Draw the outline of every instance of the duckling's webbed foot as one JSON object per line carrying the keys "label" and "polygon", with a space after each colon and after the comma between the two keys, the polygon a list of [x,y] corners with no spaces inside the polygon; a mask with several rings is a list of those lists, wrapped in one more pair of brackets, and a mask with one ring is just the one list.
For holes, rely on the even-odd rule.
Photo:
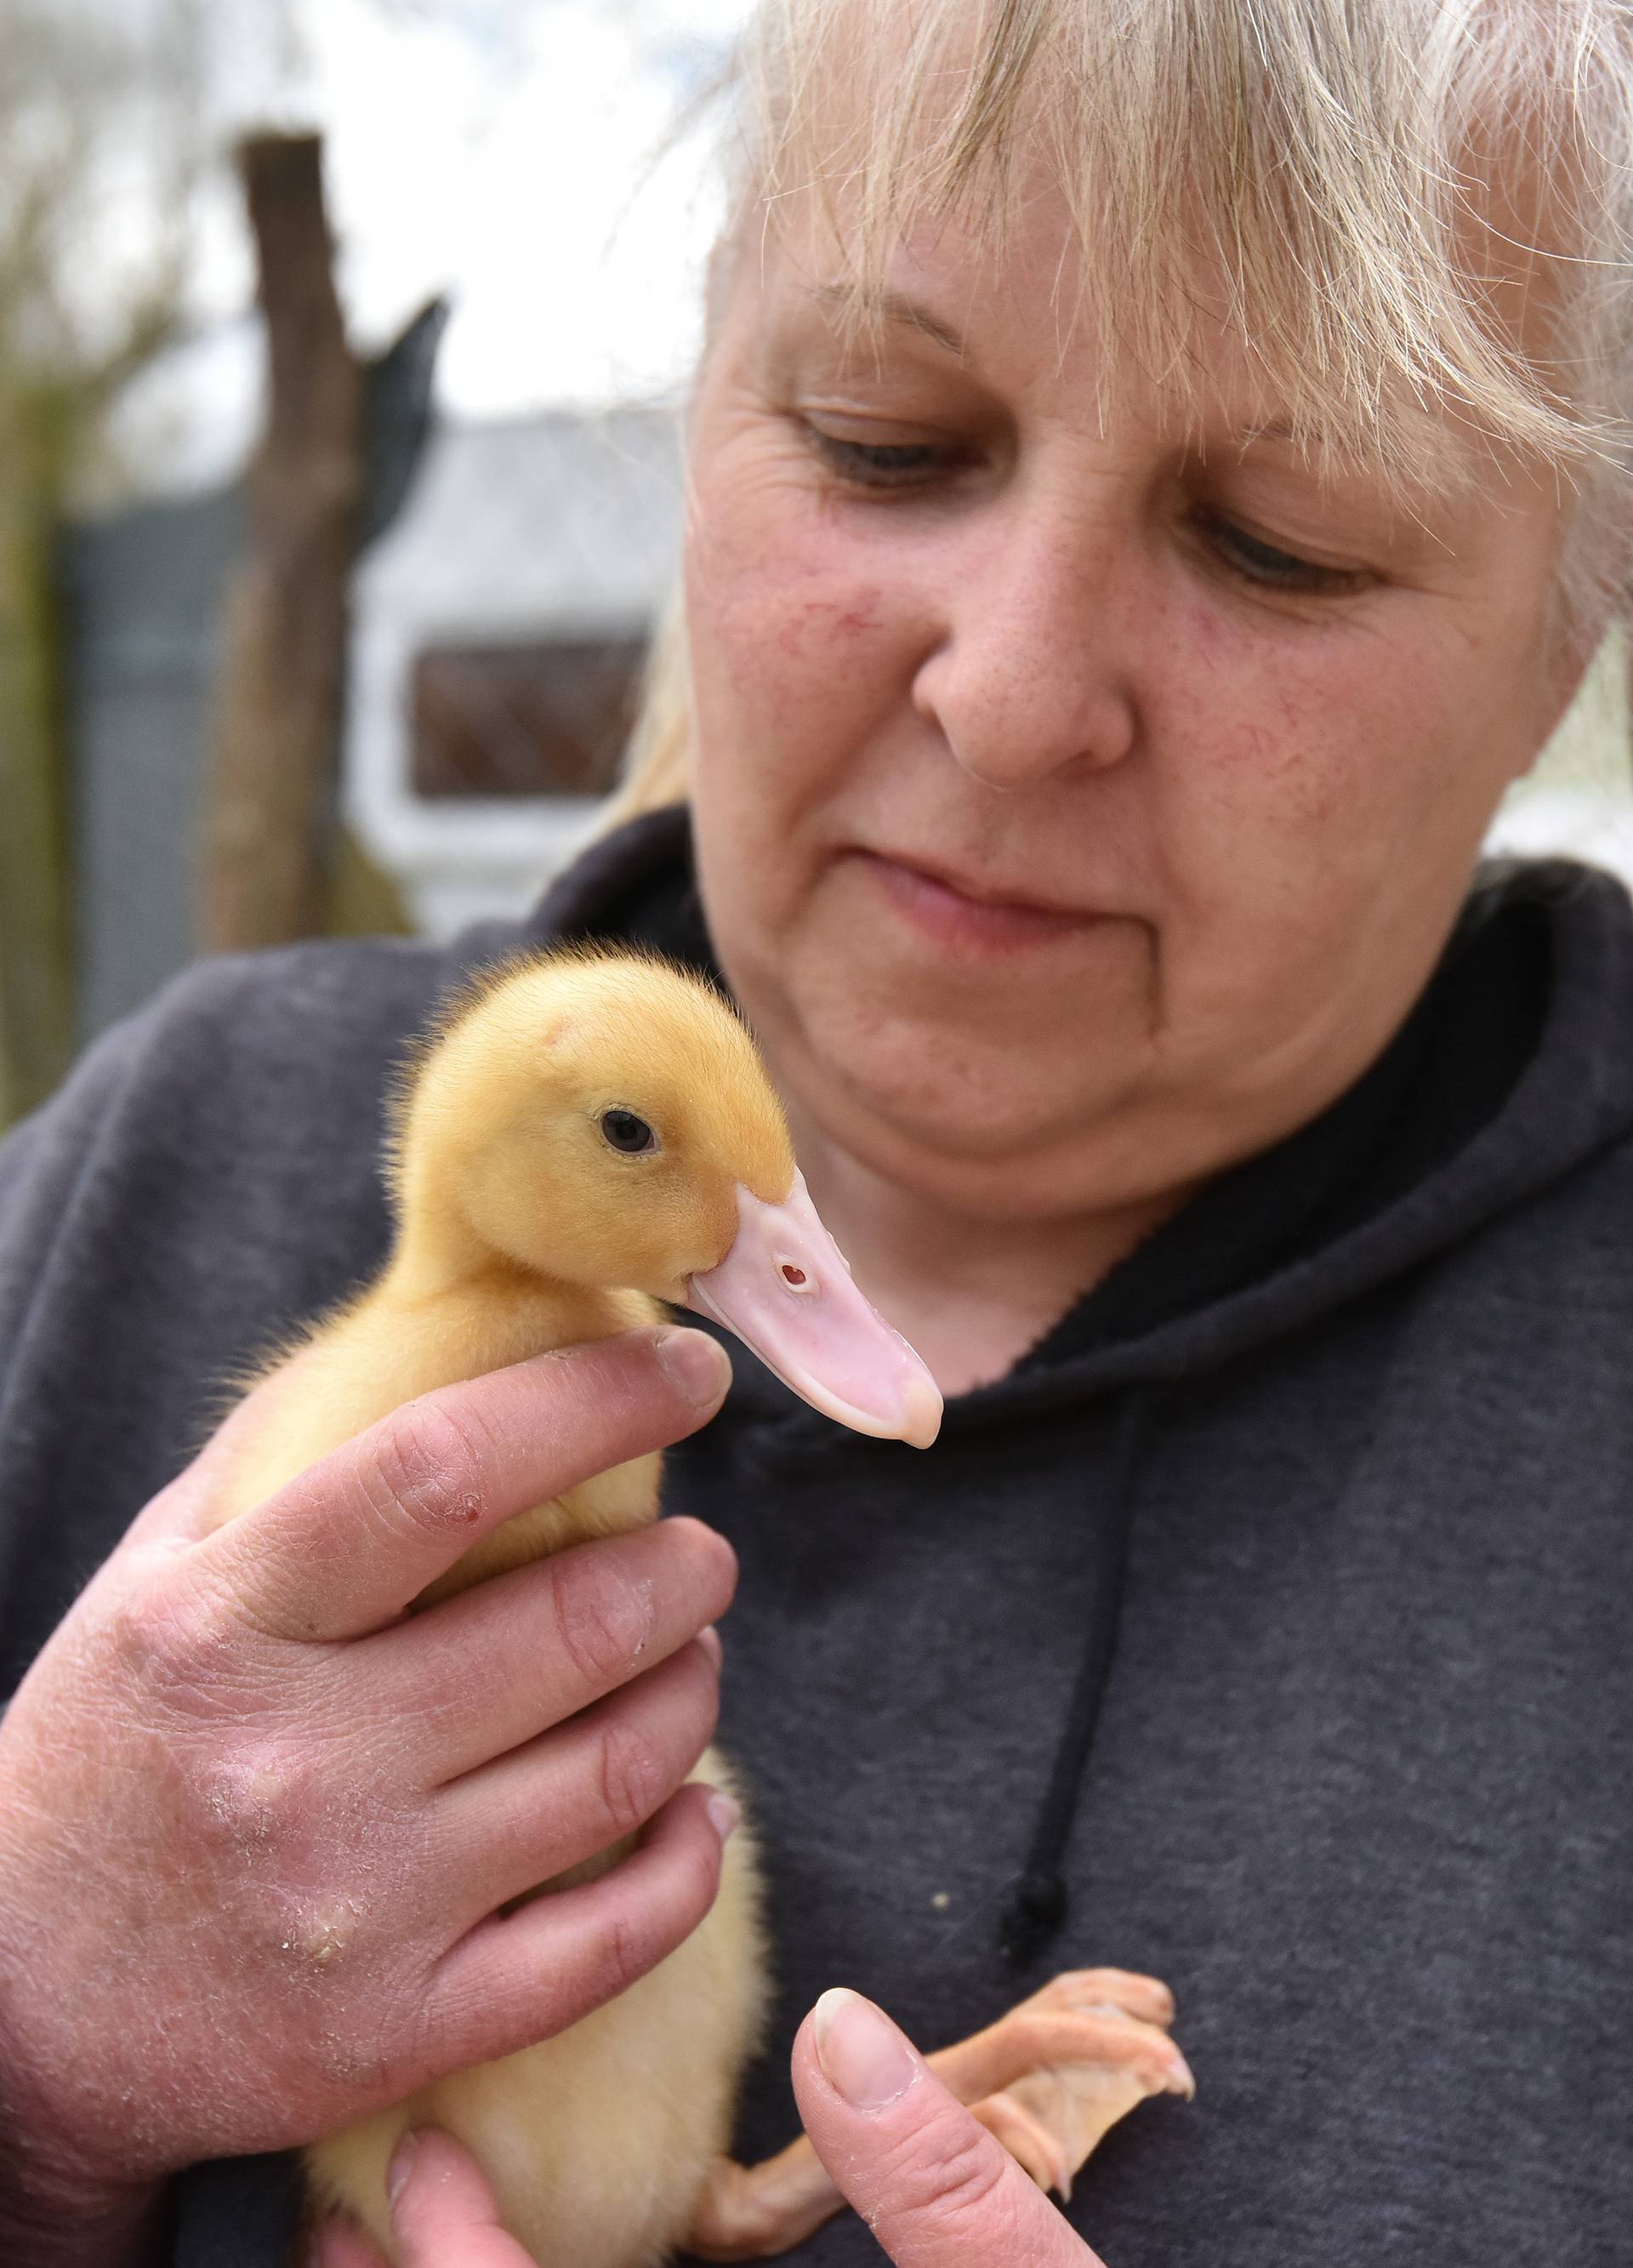
{"label": "duckling's webbed foot", "polygon": [[[1115,1970],[1064,1972],[987,2029],[926,2058],[939,2079],[1007,2148],[1040,2187],[1069,2198],[1073,2178],[1110,2128],[1145,2097],[1161,2093],[1194,2094],[1193,2076],[1167,2032],[1175,2013],[1172,1994],[1158,1981]],[[805,2138],[753,2169],[716,2160],[703,2187],[684,2249],[708,2261],[735,2262],[773,2257],[807,2239],[844,2203]]]}
{"label": "duckling's webbed foot", "polygon": [[943,2081],[1004,2144],[1040,2187],[1070,2198],[1072,2180],[1111,2127],[1143,2100],[1161,2092],[1193,2095],[1195,2085],[1185,2060],[1167,2034],[1175,2012],[1171,1993],[1158,1981],[1114,1970],[1064,1972],[988,2029],[927,2060]]}

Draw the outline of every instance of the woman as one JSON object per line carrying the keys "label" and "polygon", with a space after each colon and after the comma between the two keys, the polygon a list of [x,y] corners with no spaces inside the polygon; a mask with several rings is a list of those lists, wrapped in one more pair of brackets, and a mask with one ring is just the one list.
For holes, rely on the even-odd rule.
{"label": "woman", "polygon": [[[762,1823],[782,1992],[770,2050],[746,2090],[739,2148],[757,2157],[794,2131],[789,2043],[820,1990],[856,1984],[931,2045],[995,2018],[1056,1969],[1114,1961],[1173,1984],[1199,2103],[1142,2110],[1096,2156],[1070,2208],[1114,2268],[1142,2260],[1613,2258],[1633,2206],[1614,2044],[1629,2032],[1626,1808],[1608,1808],[1629,1715],[1627,1344],[1633,913],[1607,879],[1558,866],[1469,883],[1492,806],[1543,744],[1625,592],[1633,38],[1622,9],[1529,0],[1165,0],[1112,11],[1069,0],[779,0],[760,23],[741,177],[693,414],[685,639],[661,663],[629,811],[524,932],[636,939],[722,970],[761,1035],[815,1197],[867,1289],[955,1396],[933,1459],[838,1435],[743,1359],[730,1397],[695,1336],[616,1345],[479,1381],[401,1417],[205,1548],[192,1543],[210,1460],[174,1480],[212,1379],[276,1323],[339,1296],[385,1238],[371,1153],[386,1070],[455,968],[503,946],[323,948],[207,970],[103,1049],[8,1153],[0,1185],[9,1657],[40,1656],[0,1735],[4,2207],[44,2262],[276,2257],[276,2151],[444,2070],[564,2024],[679,1940],[712,1896],[716,1832],[680,1778],[708,1735],[730,1555],[689,1521],[490,1586],[462,1659],[423,1651],[394,1684],[370,1641],[423,1582],[458,1506],[492,1521],[573,1476],[670,1440],[668,1506],[725,1533],[744,1567],[720,1721]],[[596,1815],[581,1708],[655,1757],[645,1846],[604,1882],[470,1934],[498,1825],[452,1839],[431,1765],[438,1704],[468,1691],[477,1662],[535,1683],[540,1833],[570,1838]],[[1066,2257],[1058,2241],[912,2217],[940,2195],[912,2153],[968,2139],[924,2080],[849,2115],[802,2041],[800,2105],[901,2258]],[[129,1543],[45,1644],[75,1580],[158,1490]],[[799,2256],[830,2264],[879,2257],[852,2217]]]}

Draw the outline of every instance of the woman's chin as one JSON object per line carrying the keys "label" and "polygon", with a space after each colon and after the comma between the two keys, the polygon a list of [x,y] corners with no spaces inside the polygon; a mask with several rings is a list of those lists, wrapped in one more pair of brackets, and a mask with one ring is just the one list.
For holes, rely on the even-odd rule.
{"label": "woman's chin", "polygon": [[887,1151],[899,1168],[904,1149],[929,1174],[937,1159],[950,1167],[988,1168],[1085,1142],[1098,1121],[1108,1122],[1127,1108],[1140,1086],[1147,1057],[1142,1034],[1107,1026],[1104,1046],[1040,1062],[1034,1036],[914,1011],[857,976],[851,989],[822,987],[815,998],[793,1001],[792,1045],[774,1046],[775,1067],[791,1101],[851,1148],[879,1165]]}

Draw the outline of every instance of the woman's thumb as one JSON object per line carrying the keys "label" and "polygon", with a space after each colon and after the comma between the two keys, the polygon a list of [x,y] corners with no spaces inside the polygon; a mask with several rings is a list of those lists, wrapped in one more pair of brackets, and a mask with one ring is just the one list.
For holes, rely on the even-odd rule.
{"label": "woman's thumb", "polygon": [[933,2076],[903,2034],[872,2003],[847,1990],[825,1992],[800,2029],[792,2059],[794,2085],[807,2134],[829,2174],[899,2268],[1011,2268],[1018,2260],[1033,2268],[1100,2268],[1100,2264],[1004,2149]]}

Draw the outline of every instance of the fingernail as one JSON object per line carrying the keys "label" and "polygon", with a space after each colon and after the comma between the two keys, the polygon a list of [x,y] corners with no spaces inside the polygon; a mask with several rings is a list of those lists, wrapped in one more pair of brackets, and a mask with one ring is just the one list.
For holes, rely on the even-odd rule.
{"label": "fingernail", "polygon": [[675,1389],[695,1407],[712,1409],[723,1397],[731,1381],[731,1363],[722,1346],[704,1333],[684,1328],[672,1328],[660,1332],[655,1344],[658,1360]]}
{"label": "fingernail", "polygon": [[394,2207],[411,2175],[418,2146],[418,2134],[412,2129],[402,2134],[388,2161],[386,2180],[388,2204]]}
{"label": "fingernail", "polygon": [[1171,2068],[1177,2091],[1181,2093],[1188,2099],[1194,2100],[1196,2093],[1196,2082],[1188,2065],[1181,2053],[1175,2048],[1171,2054]]}
{"label": "fingernail", "polygon": [[705,1808],[723,1845],[740,1823],[742,1815],[740,1806],[728,1795],[716,1791],[710,1798]]}
{"label": "fingernail", "polygon": [[903,2036],[873,2004],[854,1992],[842,1988],[824,1992],[814,2008],[814,2036],[818,2058],[826,2078],[846,2102],[860,2110],[878,2110],[899,2098],[919,2075],[918,2060]]}
{"label": "fingernail", "polygon": [[699,1631],[697,1641],[709,1656],[717,1670],[723,1665],[723,1645],[717,1631],[713,1625],[708,1625]]}

